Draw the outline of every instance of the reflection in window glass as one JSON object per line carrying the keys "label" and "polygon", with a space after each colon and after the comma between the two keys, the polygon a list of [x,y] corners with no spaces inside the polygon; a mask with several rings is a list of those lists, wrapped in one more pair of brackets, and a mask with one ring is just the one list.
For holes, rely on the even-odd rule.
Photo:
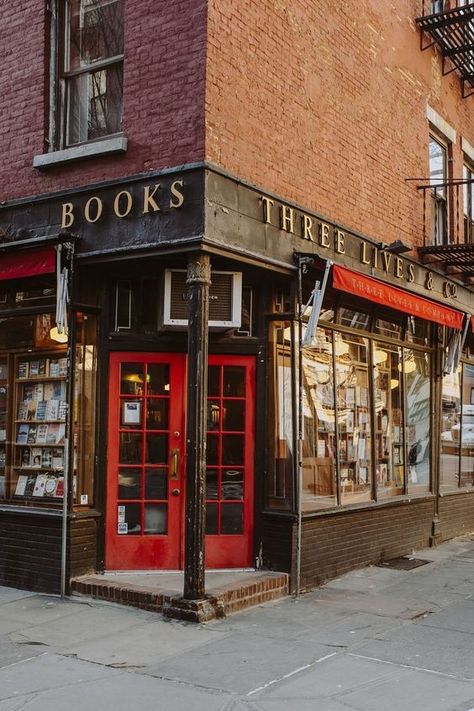
{"label": "reflection in window glass", "polygon": [[343,503],[365,501],[371,500],[371,422],[368,367],[368,341],[364,338],[342,334],[336,334],[335,341],[337,400],[339,436],[339,457],[341,498]]}
{"label": "reflection in window glass", "polygon": [[430,430],[431,408],[430,373],[430,359],[429,354],[406,349],[404,353],[404,363],[406,394],[406,427],[408,470],[408,491],[429,491],[430,485]]}
{"label": "reflection in window glass", "polygon": [[376,333],[385,336],[395,339],[400,339],[401,335],[402,327],[401,323],[397,322],[393,322],[378,318],[375,318],[375,325],[374,329]]}
{"label": "reflection in window glass", "polygon": [[367,330],[369,329],[370,315],[366,313],[353,310],[354,309],[340,308],[338,314],[338,319],[341,324],[348,327],[358,329]]}
{"label": "reflection in window glass", "polygon": [[[461,466],[460,485],[464,487],[474,485],[474,403],[474,365],[470,364],[464,364],[463,387],[463,404],[462,409],[461,432],[460,437],[458,432],[458,440],[461,446]],[[456,437],[456,430],[454,434]]]}
{"label": "reflection in window glass", "polygon": [[373,359],[374,365],[374,388],[376,424],[375,433],[376,441],[375,445],[376,459],[375,465],[377,489],[377,494],[379,498],[404,494],[404,466],[402,393],[400,365],[402,357],[401,348],[381,343],[374,343]]}
{"label": "reflection in window glass", "polygon": [[461,384],[462,368],[460,365],[457,372],[448,375],[444,375],[442,383],[441,435],[440,440],[440,488],[445,490],[456,489],[459,485],[460,424],[461,418]]}
{"label": "reflection in window glass", "polygon": [[430,335],[431,325],[429,322],[410,315],[407,319],[406,340],[412,343],[423,345],[429,345],[430,341]]}
{"label": "reflection in window glass", "polygon": [[318,328],[312,347],[304,349],[302,378],[303,386],[303,408],[304,428],[303,451],[303,477],[302,510],[334,506],[336,502],[335,430],[335,411],[332,343],[332,333]]}

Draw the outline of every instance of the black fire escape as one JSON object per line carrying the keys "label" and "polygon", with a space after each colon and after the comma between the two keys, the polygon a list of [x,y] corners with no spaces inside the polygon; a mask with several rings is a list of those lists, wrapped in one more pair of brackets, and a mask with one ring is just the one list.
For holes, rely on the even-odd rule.
{"label": "black fire escape", "polygon": [[421,16],[416,21],[422,32],[421,37],[421,49],[424,50],[436,44],[441,52],[443,67],[443,74],[448,74],[454,71],[459,72],[462,88],[462,94],[464,98],[474,94],[474,3],[467,0],[422,0]]}

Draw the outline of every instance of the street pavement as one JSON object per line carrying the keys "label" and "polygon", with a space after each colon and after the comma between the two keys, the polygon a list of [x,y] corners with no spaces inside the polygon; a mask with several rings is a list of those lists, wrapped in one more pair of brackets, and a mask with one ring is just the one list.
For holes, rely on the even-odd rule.
{"label": "street pavement", "polygon": [[296,600],[287,598],[239,613],[226,619],[201,625],[166,620],[157,614],[80,598],[67,600],[0,587],[0,711],[185,711],[405,711],[474,711],[474,536],[458,539],[436,548],[416,552],[416,556],[430,563],[409,571],[372,567],[348,574]]}

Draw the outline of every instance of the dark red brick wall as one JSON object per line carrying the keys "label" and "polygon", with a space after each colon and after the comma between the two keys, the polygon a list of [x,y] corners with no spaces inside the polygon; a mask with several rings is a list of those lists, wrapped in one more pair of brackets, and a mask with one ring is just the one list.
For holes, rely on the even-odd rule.
{"label": "dark red brick wall", "polygon": [[[426,177],[428,169],[428,125],[425,105],[429,104],[474,145],[474,124],[472,120],[472,99],[462,99],[459,78],[454,74],[442,77],[441,58],[434,48],[421,52],[420,35],[415,23],[417,0],[361,0],[357,2],[329,2],[325,0],[293,0],[289,2],[259,3],[254,0],[227,1],[210,0],[206,106],[206,154],[208,159],[243,178],[386,242],[400,238],[413,244],[422,239],[422,200],[413,184],[404,182],[407,177]],[[459,138],[454,149],[454,175],[462,175],[461,152]]]}
{"label": "dark red brick wall", "polygon": [[474,491],[473,493],[444,496],[440,499],[439,507],[440,531],[442,540],[445,540],[474,531]]}
{"label": "dark red brick wall", "polygon": [[48,99],[45,89],[48,84],[48,15],[45,0],[0,0],[0,202],[19,197],[42,193],[204,159],[204,94],[207,9],[205,0],[177,0],[171,3],[160,0],[136,0],[126,3],[124,85],[124,133],[130,142],[126,155],[90,160],[66,167],[40,172],[32,167],[34,155],[45,151],[46,122]]}

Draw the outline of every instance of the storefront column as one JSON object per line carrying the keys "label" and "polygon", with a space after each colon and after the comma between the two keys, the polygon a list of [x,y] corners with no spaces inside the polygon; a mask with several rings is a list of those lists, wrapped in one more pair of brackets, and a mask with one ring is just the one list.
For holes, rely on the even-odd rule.
{"label": "storefront column", "polygon": [[185,553],[184,580],[184,599],[199,599],[205,596],[205,556],[204,545],[205,523],[205,483],[207,416],[207,373],[208,351],[208,321],[210,274],[210,259],[208,255],[197,254],[189,256],[187,273],[189,319],[188,330],[187,403],[186,479]]}

